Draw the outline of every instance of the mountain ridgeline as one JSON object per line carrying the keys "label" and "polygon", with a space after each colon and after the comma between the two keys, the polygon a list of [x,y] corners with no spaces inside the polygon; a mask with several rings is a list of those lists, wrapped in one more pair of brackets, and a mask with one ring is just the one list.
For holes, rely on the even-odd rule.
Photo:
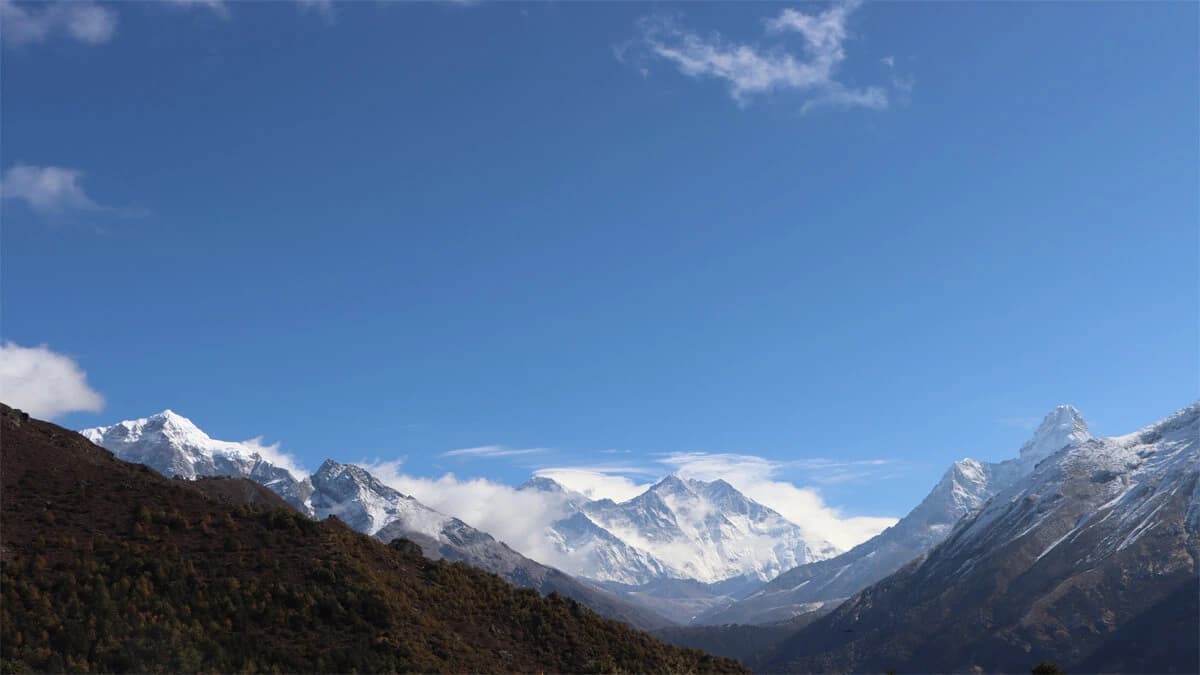
{"label": "mountain ridgeline", "polygon": [[707,482],[670,475],[629,501],[592,500],[545,477],[535,477],[518,489],[538,492],[561,505],[563,515],[545,532],[562,571],[532,560],[457,518],[439,512],[383,483],[363,468],[327,459],[312,476],[297,476],[265,456],[270,450],[257,443],[214,440],[188,419],[169,410],[149,417],[80,431],[85,436],[124,459],[144,463],[167,476],[186,478],[216,475],[245,477],[264,484],[301,512],[318,519],[334,514],[354,529],[386,541],[402,536],[419,543],[428,556],[467,562],[544,593],[557,592],[585,603],[603,615],[645,629],[692,621],[699,615],[735,603],[783,571],[837,554],[838,550],[720,480]]}
{"label": "mountain ridgeline", "polygon": [[562,571],[534,562],[488,535],[386,486],[361,468],[327,460],[314,475],[300,478],[266,461],[254,446],[214,441],[173,413],[83,432],[123,456],[146,461],[166,475],[194,478],[212,471],[241,476],[271,488],[254,497],[252,483],[188,482],[191,489],[221,503],[285,501],[314,519],[332,516],[385,542],[402,537],[405,552],[471,563],[525,587],[574,598],[606,615],[649,630],[675,644],[702,648],[768,672],[1024,672],[1040,661],[1054,661],[1071,672],[1200,672],[1197,575],[1200,566],[1200,402],[1138,432],[1111,438],[1093,437],[1079,412],[1068,405],[1053,409],[1013,459],[995,463],[964,459],[952,464],[922,502],[894,526],[842,553],[722,481],[701,482],[672,474],[626,502],[588,498],[546,477],[535,477],[518,489],[544,493],[564,507],[545,534],[566,563]]}
{"label": "mountain ridgeline", "polygon": [[664,644],[621,623],[604,619],[578,603],[555,593],[546,598],[467,565],[427,559],[413,543],[400,539],[388,545],[356,532],[335,517],[318,522],[281,505],[272,494],[243,479],[171,480],[144,466],[125,463],[77,434],[0,405],[0,476],[4,497],[0,514],[0,566],[3,600],[0,610],[0,664],[4,672],[103,671],[468,672],[737,672],[740,665]]}
{"label": "mountain ridgeline", "polygon": [[765,624],[782,621],[836,604],[891,574],[943,541],[962,518],[979,508],[997,493],[1032,472],[1038,462],[1067,447],[1090,439],[1090,433],[1082,416],[1074,407],[1063,405],[1052,410],[1041,423],[1030,440],[1021,448],[1016,458],[997,463],[982,462],[968,458],[953,463],[923,501],[895,525],[851,550],[832,558],[797,567],[781,575],[744,600],[701,616],[696,623],[709,624],[738,623]]}
{"label": "mountain ridgeline", "polygon": [[642,629],[652,629],[673,623],[652,610],[530,559],[462,521],[439,512],[390,487],[360,467],[327,459],[313,475],[301,478],[267,460],[257,444],[214,440],[187,418],[168,410],[149,417],[81,431],[82,435],[126,460],[145,464],[166,476],[189,479],[206,476],[243,477],[265,485],[303,514],[319,520],[333,515],[352,528],[386,542],[402,537],[415,541],[429,558],[464,562],[501,576],[510,582],[546,594],[555,592],[583,603],[603,615]]}
{"label": "mountain ridgeline", "polygon": [[944,541],[925,556],[870,587],[789,638],[766,663],[767,670],[813,672],[833,670],[868,671],[895,670],[1015,672],[1041,660],[1055,661],[1069,672],[1200,672],[1200,621],[1196,610],[1200,549],[1200,406],[1199,402],[1137,432],[1121,437],[1080,439],[1047,456],[1030,455],[1031,472],[1001,490],[957,524]]}

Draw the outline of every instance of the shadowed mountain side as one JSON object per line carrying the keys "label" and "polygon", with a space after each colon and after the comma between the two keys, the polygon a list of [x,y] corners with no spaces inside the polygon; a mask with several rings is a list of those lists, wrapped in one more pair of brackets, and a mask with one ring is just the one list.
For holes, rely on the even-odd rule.
{"label": "shadowed mountain side", "polygon": [[781,574],[751,596],[727,607],[714,609],[697,618],[695,622],[707,624],[771,623],[839,604],[847,598],[890,575],[909,562],[926,553],[945,538],[960,519],[981,506],[991,497],[1032,471],[1038,462],[1065,447],[1086,441],[1091,436],[1082,415],[1071,405],[1059,405],[1047,414],[1033,435],[1020,449],[1016,458],[997,463],[982,462],[968,458],[954,462],[921,503],[895,525],[851,550],[831,558],[799,566]]}
{"label": "shadowed mountain side", "polygon": [[672,625],[672,621],[649,609],[641,607],[611,592],[580,581],[556,569],[529,559],[485,533],[454,519],[441,532],[446,541],[411,531],[398,520],[374,535],[381,541],[388,542],[398,538],[406,538],[417,543],[428,558],[463,562],[495,574],[516,585],[534,589],[544,595],[556,593],[583,603],[606,618],[622,621],[643,631]]}
{"label": "shadowed mountain side", "polygon": [[295,508],[272,490],[250,479],[229,477],[200,477],[194,480],[175,479],[174,483],[180,486],[198,491],[212,499],[234,506],[248,505],[257,508],[295,510]]}
{"label": "shadowed mountain side", "polygon": [[[500,575],[508,581],[547,594],[555,591],[589,605],[603,616],[624,621],[640,629],[661,627],[673,623],[652,610],[580,581],[524,557],[491,536],[390,487],[361,467],[326,459],[315,473],[302,477],[273,463],[256,441],[237,442],[214,439],[187,418],[169,409],[153,415],[80,431],[84,437],[114,453],[120,459],[146,465],[169,477],[198,480],[213,477],[243,478],[260,483],[303,514],[319,520],[332,515],[359,532],[375,536],[386,543],[401,536],[419,543],[432,558],[460,561]],[[237,483],[197,485],[203,489],[227,491],[222,495],[229,499],[264,499],[277,506],[265,493]]]}
{"label": "shadowed mountain side", "polygon": [[1200,406],[1199,402],[1137,432],[1122,437],[1089,439],[1041,460],[1032,473],[1001,492],[961,523],[933,551],[845,602],[834,611],[788,639],[763,665],[775,672],[884,671],[964,672],[978,668],[986,672],[1019,672],[1042,660],[1055,662],[1070,672],[1198,672],[1200,668],[1200,620],[1194,610],[1200,537]]}
{"label": "shadowed mountain side", "polygon": [[830,612],[833,608],[824,608],[777,623],[758,625],[740,625],[736,624],[714,625],[674,626],[651,631],[653,635],[671,644],[698,649],[714,655],[737,659],[753,672],[762,669],[766,658],[774,652],[777,647],[804,627]]}

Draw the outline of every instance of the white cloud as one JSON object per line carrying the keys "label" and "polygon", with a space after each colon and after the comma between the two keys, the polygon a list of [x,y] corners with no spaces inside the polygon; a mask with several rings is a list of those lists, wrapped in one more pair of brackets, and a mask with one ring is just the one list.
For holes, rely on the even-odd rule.
{"label": "white cloud", "polygon": [[89,386],[86,374],[72,358],[49,350],[48,346],[24,347],[8,342],[0,346],[0,400],[37,418],[52,419],[71,411],[100,411],[104,403],[103,397]]}
{"label": "white cloud", "polygon": [[[752,499],[776,511],[800,527],[807,536],[828,541],[843,549],[848,549],[864,541],[897,522],[895,517],[847,517],[840,510],[825,503],[818,491],[776,479],[777,475],[787,464],[752,455],[721,453],[688,452],[668,454],[662,461],[682,476],[707,481],[722,479]],[[849,466],[875,466],[885,463],[881,460],[869,460],[855,464],[828,460],[808,460],[808,467],[802,461],[798,466],[812,470],[838,468]]]}
{"label": "white cloud", "polygon": [[449,473],[437,479],[410,476],[402,472],[402,460],[359,464],[385,484],[445,514],[454,516],[474,527],[488,533],[530,558],[555,567],[566,567],[570,564],[554,546],[546,531],[553,522],[567,515],[565,500],[560,496],[535,490],[521,491],[511,486],[483,479],[460,479]]}
{"label": "white cloud", "polygon": [[813,110],[825,107],[840,109],[859,107],[877,110],[885,110],[889,104],[886,91],[879,87],[872,87],[854,90],[845,88],[835,84],[830,87],[820,94],[806,101],[801,108],[801,113],[807,113]]}
{"label": "white cloud", "polygon": [[85,44],[99,44],[109,41],[115,33],[117,18],[115,11],[86,0],[19,4],[14,0],[0,0],[0,37],[7,45],[16,46],[43,42],[58,32]]}
{"label": "white cloud", "polygon": [[223,19],[230,19],[230,11],[224,0],[168,0],[169,4],[185,7],[197,7],[206,9]]}
{"label": "white cloud", "polygon": [[[192,7],[206,9],[222,19],[228,20],[232,17],[228,0],[166,0],[170,4],[183,7]],[[330,21],[334,18],[334,5],[333,0],[295,0],[296,5],[305,13],[311,12],[317,14]]]}
{"label": "white cloud", "polygon": [[334,16],[334,5],[333,0],[297,0],[297,3],[303,11],[316,13],[328,20],[332,20]]}
{"label": "white cloud", "polygon": [[60,167],[17,164],[5,170],[0,180],[0,199],[12,199],[24,201],[36,213],[44,217],[57,217],[74,212],[94,212],[106,210],[87,195],[80,184],[83,173],[79,170]]}
{"label": "white cloud", "polygon": [[501,446],[490,445],[484,446],[451,450],[441,454],[445,457],[483,457],[485,458],[519,456],[547,452],[546,448],[528,448],[520,449],[508,448]]}
{"label": "white cloud", "polygon": [[282,451],[279,442],[268,444],[263,443],[263,437],[259,436],[240,443],[249,451],[258,453],[265,460],[292,473],[293,477],[301,480],[311,474],[294,456]]}
{"label": "white cloud", "polygon": [[[718,33],[703,35],[679,26],[675,19],[659,16],[642,18],[638,24],[639,35],[636,41],[617,50],[618,59],[626,62],[632,54],[648,53],[650,57],[673,63],[683,74],[693,78],[713,77],[727,83],[732,97],[744,106],[752,96],[785,90],[796,91],[808,96],[803,111],[823,106],[844,108],[861,107],[878,110],[886,109],[889,103],[887,91],[880,87],[852,88],[837,80],[836,71],[846,58],[845,43],[849,36],[847,27],[850,16],[861,3],[857,0],[847,0],[833,5],[819,13],[809,14],[793,9],[785,9],[765,23],[767,34],[780,37],[798,35],[802,44],[802,53],[798,55],[782,46],[764,47],[727,41]],[[639,71],[645,74],[644,66],[638,64]]]}
{"label": "white cloud", "polygon": [[630,478],[630,475],[646,475],[646,471],[637,467],[551,467],[535,470],[536,476],[552,479],[570,490],[581,493],[590,499],[599,499],[608,498],[618,502],[634,498],[650,487],[651,483]]}
{"label": "white cloud", "polygon": [[[818,459],[786,464],[751,455],[694,452],[667,454],[653,466],[605,464],[586,466],[549,467],[536,470],[534,475],[553,479],[568,489],[594,499],[629,500],[646,491],[664,472],[664,466],[686,477],[709,481],[722,478],[752,499],[772,508],[802,528],[807,536],[828,541],[843,549],[851,548],[897,522],[893,517],[849,517],[824,502],[818,491],[776,479],[779,471],[789,465],[818,476],[844,470],[861,470],[888,464],[882,460],[842,461]],[[403,460],[366,462],[359,464],[386,484],[438,510],[489,533],[529,557],[549,565],[570,569],[572,564],[546,534],[551,524],[569,513],[562,497],[553,493],[523,490],[485,479],[461,479],[449,473],[439,478],[416,477],[403,473]]]}

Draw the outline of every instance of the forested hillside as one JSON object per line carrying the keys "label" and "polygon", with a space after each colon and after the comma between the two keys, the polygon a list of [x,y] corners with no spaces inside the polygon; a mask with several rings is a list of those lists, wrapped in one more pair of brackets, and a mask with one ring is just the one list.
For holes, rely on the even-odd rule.
{"label": "forested hillside", "polygon": [[497,577],[463,565],[424,559],[416,546],[400,541],[388,546],[355,532],[334,519],[316,523],[297,513],[225,488],[201,490],[166,479],[147,468],[122,462],[77,434],[0,405],[0,478],[3,490],[0,538],[3,603],[0,619],[0,657],[5,671],[243,671],[340,672],[359,671],[736,672],[742,668],[735,662],[668,645],[617,622],[602,619],[574,601],[516,588]]}

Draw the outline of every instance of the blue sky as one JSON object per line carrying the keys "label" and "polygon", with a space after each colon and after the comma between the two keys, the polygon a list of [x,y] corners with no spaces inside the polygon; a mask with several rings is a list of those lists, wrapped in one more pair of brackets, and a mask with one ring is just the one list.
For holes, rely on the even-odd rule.
{"label": "blue sky", "polygon": [[[774,480],[814,489],[843,516],[904,515],[956,457],[1012,457],[1039,417],[1060,401],[1078,405],[1098,434],[1125,434],[1197,398],[1198,262],[1197,5],[1193,3],[581,4],[204,3],[32,4],[0,0],[5,26],[2,72],[3,198],[2,334],[13,371],[18,346],[68,383],[40,402],[67,426],[85,427],[174,408],[220,439],[263,436],[313,469],[326,457],[383,462],[413,477],[481,477],[516,485],[537,468],[601,466],[641,481],[710,452]],[[70,383],[82,370],[103,403]],[[3,397],[30,396],[29,380]]]}

